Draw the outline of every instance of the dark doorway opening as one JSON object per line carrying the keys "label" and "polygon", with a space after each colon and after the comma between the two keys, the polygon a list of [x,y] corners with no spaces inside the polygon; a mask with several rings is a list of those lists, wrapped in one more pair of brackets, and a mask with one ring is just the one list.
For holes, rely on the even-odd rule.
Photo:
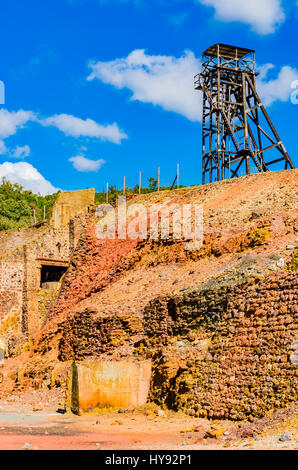
{"label": "dark doorway opening", "polygon": [[42,264],[41,271],[40,287],[42,287],[42,284],[48,282],[59,282],[66,271],[67,267],[63,266],[43,265]]}

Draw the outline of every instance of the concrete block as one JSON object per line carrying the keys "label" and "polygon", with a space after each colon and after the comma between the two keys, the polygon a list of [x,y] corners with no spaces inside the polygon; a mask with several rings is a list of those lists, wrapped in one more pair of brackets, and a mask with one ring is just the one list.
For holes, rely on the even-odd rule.
{"label": "concrete block", "polygon": [[124,408],[141,406],[146,403],[148,395],[151,375],[151,360],[139,361],[126,360],[120,361],[93,360],[93,361],[74,362],[70,368],[67,383],[66,406],[67,410],[77,414],[92,411],[97,408],[109,407]]}

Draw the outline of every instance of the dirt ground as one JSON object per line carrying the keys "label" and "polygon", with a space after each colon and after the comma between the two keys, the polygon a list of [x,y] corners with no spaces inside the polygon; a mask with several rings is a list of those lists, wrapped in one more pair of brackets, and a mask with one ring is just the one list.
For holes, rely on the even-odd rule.
{"label": "dirt ground", "polygon": [[153,406],[138,410],[103,411],[97,415],[92,414],[81,416],[61,413],[62,397],[58,390],[51,391],[34,391],[0,400],[0,450],[143,450],[196,450],[233,449],[244,450],[255,449],[270,450],[274,449],[287,450],[297,449],[297,415],[294,408],[277,411],[270,417],[250,422],[210,421],[177,413],[160,410]]}

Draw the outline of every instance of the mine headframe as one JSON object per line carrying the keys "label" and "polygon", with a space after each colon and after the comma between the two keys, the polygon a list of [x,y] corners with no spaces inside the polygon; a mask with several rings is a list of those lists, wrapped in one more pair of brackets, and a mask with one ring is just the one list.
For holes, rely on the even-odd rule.
{"label": "mine headframe", "polygon": [[202,144],[203,184],[258,172],[264,172],[275,168],[282,169],[295,168],[256,90],[256,77],[255,50],[221,44],[217,44],[204,51],[202,59],[202,72],[195,76],[195,89],[203,91],[203,109],[202,124],[203,140]]}

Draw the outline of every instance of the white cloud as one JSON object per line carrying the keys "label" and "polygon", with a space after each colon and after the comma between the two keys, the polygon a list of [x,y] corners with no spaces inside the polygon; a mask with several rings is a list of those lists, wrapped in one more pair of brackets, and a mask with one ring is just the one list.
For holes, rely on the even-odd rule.
{"label": "white cloud", "polygon": [[29,146],[27,145],[22,146],[18,146],[14,149],[12,150],[6,147],[4,141],[0,140],[0,155],[6,155],[7,157],[19,159],[23,159],[30,155],[31,150]]}
{"label": "white cloud", "polygon": [[269,71],[275,68],[274,64],[270,63],[268,63],[261,66],[259,66],[257,72],[259,73],[258,80],[262,80],[266,79],[267,76]]}
{"label": "white cloud", "polygon": [[74,137],[94,137],[110,141],[116,144],[120,144],[122,140],[128,137],[118,126],[116,123],[105,125],[101,125],[91,119],[84,120],[75,116],[64,114],[56,115],[45,118],[39,118],[35,112],[22,110],[16,111],[9,111],[5,109],[0,109],[0,155],[5,155],[10,158],[15,158],[22,159],[27,157],[30,153],[30,148],[28,145],[18,146],[14,149],[8,148],[5,142],[6,139],[16,134],[19,129],[24,127],[28,122],[33,121],[44,126],[55,126],[67,135]]}
{"label": "white cloud", "polygon": [[155,56],[146,54],[145,50],[133,50],[126,58],[118,59],[107,62],[97,62],[88,64],[92,71],[87,80],[98,79],[105,83],[111,84],[119,89],[126,88],[130,89],[133,93],[131,99],[153,104],[158,105],[168,111],[172,111],[183,115],[192,121],[201,121],[201,93],[194,90],[193,83],[193,78],[200,70],[200,62],[191,51],[187,51],[179,58],[168,56],[159,55]]}
{"label": "white cloud", "polygon": [[0,139],[5,139],[15,134],[19,128],[22,128],[29,121],[35,119],[35,114],[29,111],[20,110],[16,112],[11,112],[4,109],[0,109]]}
{"label": "white cloud", "polygon": [[39,173],[37,169],[30,164],[26,162],[19,162],[15,163],[7,162],[2,163],[4,164],[0,164],[0,182],[4,177],[8,180],[13,183],[18,183],[22,185],[26,190],[30,190],[34,193],[39,193],[42,195],[50,194],[55,192],[59,189],[56,188]]}
{"label": "white cloud", "polygon": [[9,157],[21,159],[26,158],[30,153],[30,147],[26,145],[22,147],[18,146],[13,150],[9,149],[6,145],[4,139],[16,134],[19,129],[24,127],[28,122],[37,119],[34,113],[30,111],[19,110],[15,112],[4,109],[0,109],[0,156],[5,154]]}
{"label": "white cloud", "polygon": [[254,31],[263,35],[273,33],[276,29],[285,19],[285,14],[282,7],[281,0],[196,0],[200,3],[215,8],[215,15],[216,19],[227,22],[234,21],[241,22],[250,25]]}
{"label": "white cloud", "polygon": [[88,159],[81,155],[78,156],[70,157],[69,161],[72,162],[75,169],[81,172],[91,172],[98,171],[106,161],[102,159],[94,160],[92,160]]}
{"label": "white cloud", "polygon": [[10,156],[13,158],[19,159],[23,159],[29,156],[30,154],[30,147],[27,145],[23,145],[25,146],[17,146],[12,152],[9,156]]}
{"label": "white cloud", "polygon": [[75,137],[92,137],[99,138],[102,140],[107,140],[119,145],[122,140],[127,138],[127,135],[120,129],[116,123],[105,125],[99,124],[91,119],[83,119],[67,114],[62,114],[56,115],[40,120],[41,125],[44,125],[54,126],[66,134]]}
{"label": "white cloud", "polygon": [[6,153],[8,152],[6,151],[8,151],[6,146],[3,140],[0,140],[0,155],[2,155]]}
{"label": "white cloud", "polygon": [[298,70],[291,67],[287,66],[282,67],[276,78],[267,79],[268,72],[275,67],[273,64],[266,64],[259,68],[260,75],[257,79],[257,90],[263,102],[267,106],[269,106],[275,102],[278,101],[286,102],[289,98],[294,89],[290,85],[296,80],[298,80]]}

